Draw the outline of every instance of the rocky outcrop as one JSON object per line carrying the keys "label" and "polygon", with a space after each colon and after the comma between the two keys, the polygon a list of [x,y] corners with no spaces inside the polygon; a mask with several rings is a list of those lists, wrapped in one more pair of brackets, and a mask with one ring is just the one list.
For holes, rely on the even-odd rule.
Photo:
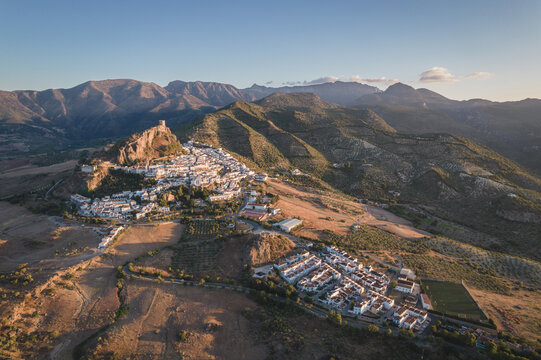
{"label": "rocky outcrop", "polygon": [[258,236],[253,239],[248,248],[248,261],[251,266],[257,266],[263,264],[272,262],[281,257],[282,257],[295,248],[295,244],[287,238],[282,236]]}
{"label": "rocky outcrop", "polygon": [[111,151],[115,161],[120,164],[132,164],[140,162],[144,162],[151,159],[183,152],[181,145],[176,137],[167,126],[161,124],[137,134],[132,135],[128,139],[113,147]]}

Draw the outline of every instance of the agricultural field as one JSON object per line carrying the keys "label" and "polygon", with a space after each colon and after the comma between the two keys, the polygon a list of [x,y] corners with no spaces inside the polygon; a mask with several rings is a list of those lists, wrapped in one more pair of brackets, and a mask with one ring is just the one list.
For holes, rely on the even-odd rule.
{"label": "agricultural field", "polygon": [[224,221],[218,221],[211,219],[203,219],[201,220],[192,220],[186,225],[186,229],[182,239],[183,242],[187,242],[202,241],[213,239],[219,235],[225,235],[232,230],[227,227],[228,223]]}
{"label": "agricultural field", "polygon": [[422,283],[424,288],[432,303],[434,310],[438,311],[442,313],[457,316],[468,320],[483,321],[487,319],[465,287],[462,284],[442,281],[438,281],[424,280]]}
{"label": "agricultural field", "polygon": [[180,244],[175,247],[171,263],[171,267],[175,269],[181,269],[190,274],[205,272],[210,271],[215,269],[217,261],[217,257],[223,246],[224,240],[222,239],[215,239],[213,240],[207,240],[194,243],[190,243]]}
{"label": "agricultural field", "polygon": [[420,240],[407,240],[390,233],[368,225],[360,225],[358,229],[350,232],[344,236],[328,230],[324,232],[325,236],[324,240],[326,244],[340,247],[351,253],[358,253],[358,250],[383,250],[404,251],[414,253],[424,253],[429,250],[425,243],[424,239]]}
{"label": "agricultural field", "polygon": [[467,262],[457,259],[440,256],[433,252],[425,254],[402,254],[401,257],[405,265],[415,271],[421,278],[436,279],[445,281],[456,282],[465,281],[471,286],[497,293],[506,294],[510,291],[505,281],[497,277],[491,275],[482,269],[478,269]]}
{"label": "agricultural field", "polygon": [[427,243],[432,249],[444,255],[467,261],[473,265],[491,274],[523,282],[531,286],[537,287],[541,287],[541,263],[532,260],[490,251],[441,237],[435,237],[427,240]]}

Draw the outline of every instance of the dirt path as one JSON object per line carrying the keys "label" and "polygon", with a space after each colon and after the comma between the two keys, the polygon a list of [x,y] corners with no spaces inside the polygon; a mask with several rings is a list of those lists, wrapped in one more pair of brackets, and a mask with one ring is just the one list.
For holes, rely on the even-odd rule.
{"label": "dirt path", "polygon": [[371,225],[392,233],[404,238],[411,239],[417,239],[433,235],[423,230],[416,229],[411,222],[396,215],[388,211],[378,207],[367,205],[363,205],[366,211],[366,213],[358,217],[358,222],[362,224]]}

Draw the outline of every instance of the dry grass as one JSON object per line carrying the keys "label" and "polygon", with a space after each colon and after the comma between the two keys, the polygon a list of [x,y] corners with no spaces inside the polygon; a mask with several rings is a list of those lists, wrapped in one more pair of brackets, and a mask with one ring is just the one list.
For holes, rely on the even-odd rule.
{"label": "dry grass", "polygon": [[[108,331],[97,344],[95,353],[99,357],[108,356],[115,352],[119,358],[148,359],[180,358],[193,359],[264,359],[267,355],[267,348],[262,344],[257,344],[257,339],[250,330],[249,321],[240,314],[243,308],[256,306],[245,295],[225,290],[216,290],[178,285],[160,284],[137,280],[127,284],[127,301],[130,305],[130,310],[127,316]],[[186,332],[186,339],[179,342],[178,335],[182,332]]]}
{"label": "dry grass", "polygon": [[513,290],[513,294],[509,296],[491,293],[485,291],[474,289],[470,289],[471,294],[483,310],[493,319],[499,330],[519,336],[523,336],[532,339],[541,339],[541,290],[532,291],[522,290]]}
{"label": "dry grass", "polygon": [[321,230],[331,230],[337,234],[346,235],[350,230],[352,225],[357,224],[371,225],[405,238],[416,239],[430,235],[425,232],[414,228],[410,222],[382,209],[371,207],[366,208],[359,203],[345,199],[341,199],[335,196],[304,192],[277,180],[269,180],[267,184],[267,191],[279,195],[280,199],[276,205],[282,210],[282,214],[285,218],[298,216],[304,221],[304,226],[297,234],[314,238],[318,237]]}

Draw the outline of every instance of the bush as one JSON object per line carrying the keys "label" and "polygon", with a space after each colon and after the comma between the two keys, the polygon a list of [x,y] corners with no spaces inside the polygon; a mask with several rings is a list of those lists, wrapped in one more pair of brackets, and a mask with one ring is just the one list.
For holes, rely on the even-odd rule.
{"label": "bush", "polygon": [[380,330],[378,326],[374,325],[368,325],[367,330],[372,333],[379,333]]}
{"label": "bush", "polygon": [[184,331],[180,331],[177,336],[177,340],[180,342],[185,342],[187,339],[188,333],[185,329]]}

